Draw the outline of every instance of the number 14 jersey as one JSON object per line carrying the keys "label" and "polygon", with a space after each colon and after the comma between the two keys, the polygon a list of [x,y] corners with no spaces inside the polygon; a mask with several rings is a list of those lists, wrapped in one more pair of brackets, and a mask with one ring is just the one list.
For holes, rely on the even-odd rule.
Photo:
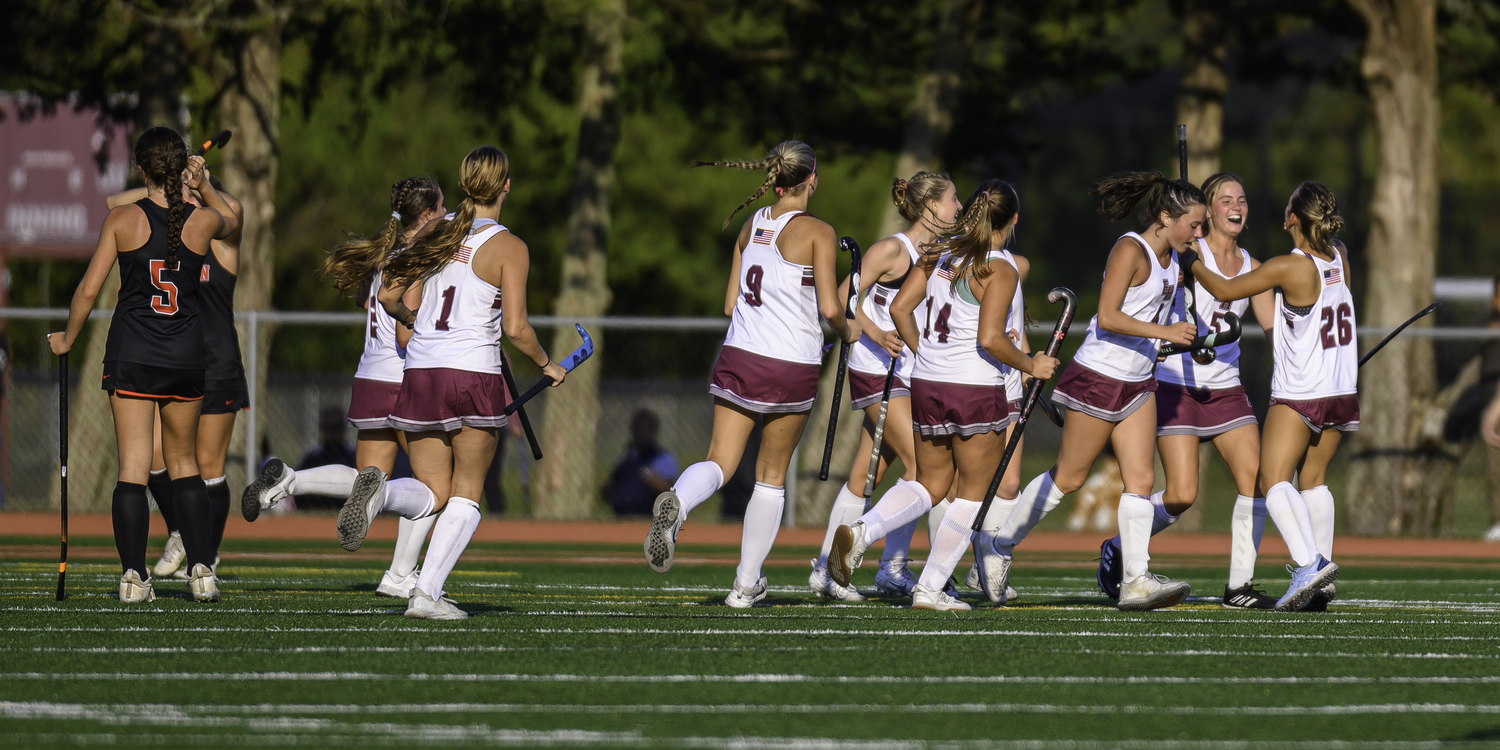
{"label": "number 14 jersey", "polygon": [[[940,257],[927,281],[927,295],[915,312],[921,336],[912,377],[924,381],[987,387],[1004,388],[1006,367],[979,344],[977,338],[981,307],[969,284],[967,269],[959,269],[950,253]],[[987,252],[985,264],[1005,257],[1000,251]]]}
{"label": "number 14 jersey", "polygon": [[405,370],[448,368],[479,373],[501,373],[500,344],[502,335],[500,289],[479,278],[471,266],[472,255],[483,244],[506,228],[489,219],[476,219],[467,238],[451,260],[423,281],[422,300],[407,351]]}
{"label": "number 14 jersey", "polygon": [[1292,253],[1307,257],[1315,263],[1320,285],[1320,294],[1316,303],[1307,309],[1288,306],[1280,289],[1275,293],[1276,318],[1274,323],[1272,399],[1303,401],[1356,393],[1358,372],[1356,326],[1353,297],[1347,283],[1347,272],[1341,257],[1333,261],[1327,261],[1295,248]]}

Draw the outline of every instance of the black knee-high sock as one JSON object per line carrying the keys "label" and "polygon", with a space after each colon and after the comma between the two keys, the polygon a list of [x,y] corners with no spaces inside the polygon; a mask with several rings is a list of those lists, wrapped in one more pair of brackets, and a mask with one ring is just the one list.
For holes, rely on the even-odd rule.
{"label": "black knee-high sock", "polygon": [[149,508],[146,497],[146,485],[118,481],[111,500],[114,535],[123,570],[135,570],[143,581],[149,578],[149,569],[145,562],[149,524]]}
{"label": "black knee-high sock", "polygon": [[171,480],[171,485],[182,539],[186,554],[189,572],[198,564],[212,567],[214,559],[213,530],[213,515],[203,480],[200,474]]}
{"label": "black knee-high sock", "polygon": [[147,487],[156,503],[169,532],[175,532],[179,530],[171,488],[171,480],[165,469],[158,472],[151,472],[148,476]]}
{"label": "black knee-high sock", "polygon": [[214,480],[209,480],[205,482],[206,491],[213,518],[213,532],[212,539],[214,556],[216,557],[223,538],[228,516],[230,511],[230,491],[224,476]]}

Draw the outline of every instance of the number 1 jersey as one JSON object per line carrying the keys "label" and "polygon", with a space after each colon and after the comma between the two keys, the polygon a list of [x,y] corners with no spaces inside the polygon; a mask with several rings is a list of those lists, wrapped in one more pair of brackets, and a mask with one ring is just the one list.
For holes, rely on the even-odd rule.
{"label": "number 1 jersey", "polygon": [[[204,370],[206,360],[199,304],[199,286],[204,257],[181,245],[176,254],[178,269],[167,270],[168,240],[168,211],[147,198],[136,202],[146,215],[151,233],[141,248],[118,253],[120,272],[120,292],[106,340],[105,363],[118,361],[171,369]],[[184,208],[184,226],[195,207],[188,205]]]}
{"label": "number 1 jersey", "polygon": [[1283,293],[1278,289],[1275,295],[1276,314],[1273,347],[1272,399],[1303,401],[1356,393],[1358,373],[1356,325],[1353,300],[1342,258],[1327,261],[1295,248],[1292,253],[1307,257],[1315,263],[1320,285],[1318,302],[1307,308],[1294,308],[1287,305]]}
{"label": "number 1 jersey", "polygon": [[491,219],[477,219],[459,250],[442,268],[424,280],[421,305],[417,312],[412,340],[408,343],[405,370],[453,369],[479,373],[499,374],[501,370],[500,346],[502,337],[500,289],[478,277],[471,265],[473,253],[492,237],[507,229]]}

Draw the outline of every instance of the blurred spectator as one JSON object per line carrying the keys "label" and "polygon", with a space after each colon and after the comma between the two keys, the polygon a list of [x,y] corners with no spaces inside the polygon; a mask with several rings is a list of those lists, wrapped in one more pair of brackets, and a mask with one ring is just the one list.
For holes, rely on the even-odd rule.
{"label": "blurred spectator", "polygon": [[678,464],[674,456],[658,445],[659,420],[655,414],[647,410],[641,410],[631,418],[631,441],[625,455],[616,466],[603,490],[604,497],[619,516],[650,516],[656,496],[670,488],[679,474]]}
{"label": "blurred spectator", "polygon": [[[1454,403],[1444,424],[1444,440],[1465,445],[1477,432],[1488,446],[1486,453],[1486,486],[1491,527],[1483,537],[1486,542],[1500,542],[1500,432],[1500,399],[1496,398],[1497,386],[1500,382],[1500,340],[1488,340],[1480,351],[1480,382],[1462,393]],[[1487,328],[1500,328],[1500,276],[1496,276]]]}
{"label": "blurred spectator", "polygon": [[[346,441],[347,428],[344,411],[336,406],[322,410],[319,421],[320,445],[305,454],[296,469],[303,470],[333,464],[339,464],[355,467],[355,448]],[[300,509],[323,508],[340,508],[347,498],[338,498],[310,495],[299,495],[295,501]]]}

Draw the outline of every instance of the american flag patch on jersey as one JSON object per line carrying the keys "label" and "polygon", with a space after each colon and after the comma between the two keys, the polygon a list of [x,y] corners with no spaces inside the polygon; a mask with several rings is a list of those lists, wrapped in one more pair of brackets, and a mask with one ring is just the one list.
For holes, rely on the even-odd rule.
{"label": "american flag patch on jersey", "polygon": [[955,270],[949,261],[944,261],[939,267],[936,272],[937,276],[948,281],[953,281],[957,275]]}
{"label": "american flag patch on jersey", "polygon": [[453,259],[461,263],[468,264],[472,258],[473,250],[465,246],[461,246],[455,254]]}
{"label": "american flag patch on jersey", "polygon": [[759,244],[768,245],[772,243],[775,234],[773,230],[762,228],[754,230],[752,237],[752,242]]}
{"label": "american flag patch on jersey", "polygon": [[1325,285],[1334,285],[1341,282],[1341,270],[1337,268],[1324,270],[1323,275]]}
{"label": "american flag patch on jersey", "polygon": [[811,267],[805,267],[802,274],[801,286],[807,287],[811,287],[815,286],[815,280],[813,270]]}

